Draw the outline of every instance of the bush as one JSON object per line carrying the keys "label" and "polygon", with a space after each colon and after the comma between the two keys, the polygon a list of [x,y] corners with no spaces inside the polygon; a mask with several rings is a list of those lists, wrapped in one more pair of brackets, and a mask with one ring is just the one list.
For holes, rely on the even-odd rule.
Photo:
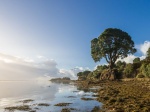
{"label": "bush", "polygon": [[144,78],[145,76],[143,74],[139,73],[136,77],[137,78]]}
{"label": "bush", "polygon": [[133,65],[131,64],[127,64],[125,68],[124,69],[123,73],[125,78],[133,78],[133,71],[134,73]]}
{"label": "bush", "polygon": [[134,59],[133,62],[133,63],[137,63],[140,62],[140,58],[138,57]]}
{"label": "bush", "polygon": [[140,72],[146,77],[149,77],[150,79],[150,62],[149,64],[147,63],[143,63],[140,68]]}
{"label": "bush", "polygon": [[86,80],[87,77],[90,72],[91,74],[91,71],[85,71],[77,73],[78,79],[79,80]]}

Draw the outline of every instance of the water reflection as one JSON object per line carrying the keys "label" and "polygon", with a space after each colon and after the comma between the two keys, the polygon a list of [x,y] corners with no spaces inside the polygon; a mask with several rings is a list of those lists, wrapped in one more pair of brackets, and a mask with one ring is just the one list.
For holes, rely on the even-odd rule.
{"label": "water reflection", "polygon": [[4,107],[9,106],[17,105],[21,105],[23,103],[19,102],[17,102],[26,99],[32,99],[35,101],[31,102],[30,103],[30,104],[33,109],[37,108],[37,104],[40,103],[47,103],[51,105],[47,107],[39,107],[41,108],[35,111],[38,112],[60,112],[64,107],[54,106],[55,104],[62,103],[72,103],[68,106],[65,107],[69,108],[74,108],[77,110],[72,110],[72,112],[82,112],[87,111],[85,112],[91,111],[93,107],[98,106],[100,106],[100,103],[94,100],[86,101],[80,99],[83,97],[91,98],[94,93],[88,90],[83,90],[82,88],[74,86],[75,85],[69,84],[52,83],[49,81],[44,81],[46,80],[42,81],[0,81],[0,92],[1,90],[0,97],[0,112],[2,112],[4,111]]}

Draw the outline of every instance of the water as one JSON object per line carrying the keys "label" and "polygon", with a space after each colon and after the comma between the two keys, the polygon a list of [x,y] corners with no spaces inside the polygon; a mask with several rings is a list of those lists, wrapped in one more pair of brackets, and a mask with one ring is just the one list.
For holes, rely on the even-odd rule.
{"label": "water", "polygon": [[[76,109],[71,111],[74,112],[89,112],[96,106],[100,106],[102,105],[98,102],[94,100],[84,101],[86,100],[81,100],[82,97],[91,98],[94,93],[92,92],[87,91],[83,91],[81,88],[80,90],[73,84],[61,84],[53,83],[49,81],[42,80],[34,81],[0,81],[0,112],[8,112],[4,110],[4,108],[10,106],[23,105],[23,103],[22,102],[18,102],[27,99],[31,99],[35,100],[26,104],[31,105],[32,109],[35,110],[35,108],[40,108],[35,111],[38,112],[60,112],[64,106],[62,107],[54,106],[55,104],[62,103],[72,103],[68,106],[65,107],[72,108]],[[38,107],[37,104],[40,103],[47,103],[51,105],[47,107]],[[20,111],[14,111],[17,112],[22,112]]]}

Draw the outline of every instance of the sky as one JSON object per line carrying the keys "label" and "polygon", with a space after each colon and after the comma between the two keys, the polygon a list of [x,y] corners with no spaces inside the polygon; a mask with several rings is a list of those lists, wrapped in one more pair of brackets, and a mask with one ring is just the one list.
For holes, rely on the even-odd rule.
{"label": "sky", "polygon": [[135,57],[139,57],[142,59],[144,59],[147,50],[150,45],[150,30],[149,32],[150,24],[150,8],[150,0],[0,0],[0,72],[0,79],[15,79],[18,77],[22,77],[19,79],[27,79],[33,77],[50,76],[48,77],[63,76],[70,76],[71,78],[75,78],[77,72],[87,69],[93,70],[97,65],[102,64],[106,64],[106,62],[103,58],[99,63],[95,63],[92,58],[90,52],[90,43],[93,38],[97,38],[106,28],[118,28],[128,33],[132,38],[134,42],[138,52],[133,55],[128,56],[125,60],[127,62],[131,62]]}

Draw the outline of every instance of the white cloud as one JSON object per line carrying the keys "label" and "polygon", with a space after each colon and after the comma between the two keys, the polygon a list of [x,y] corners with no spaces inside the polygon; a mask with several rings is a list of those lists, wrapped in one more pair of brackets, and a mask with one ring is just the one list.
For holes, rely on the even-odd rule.
{"label": "white cloud", "polygon": [[99,64],[95,66],[93,70],[96,70],[98,66],[104,65],[108,65],[108,63],[101,63],[103,64]]}
{"label": "white cloud", "polygon": [[121,58],[117,60],[125,61],[127,63],[133,63],[133,60],[137,57],[133,55],[128,55],[126,58],[122,59]]}
{"label": "white cloud", "polygon": [[146,41],[142,44],[138,45],[136,45],[137,52],[142,53],[142,55],[141,56],[129,55],[127,55],[129,56],[123,59],[119,59],[117,60],[125,61],[127,63],[133,63],[133,60],[138,57],[141,59],[139,60],[142,60],[146,58],[146,54],[148,49],[150,46],[150,41]]}
{"label": "white cloud", "polygon": [[38,55],[37,58],[41,60],[48,60],[48,58],[44,57],[46,56]]}
{"label": "white cloud", "polygon": [[28,58],[24,58],[16,56],[13,56],[2,53],[0,53],[0,80],[17,80],[34,79],[44,79],[41,77],[44,77],[48,79],[55,77],[70,77],[72,79],[76,79],[77,77],[77,73],[85,70],[89,70],[89,68],[87,66],[86,68],[80,67],[76,67],[73,69],[65,70],[67,69],[59,69],[57,68],[57,64],[55,60],[51,59],[49,59],[45,58],[45,61],[42,57],[41,61],[39,57],[40,63],[38,60],[38,63],[33,60]]}
{"label": "white cloud", "polygon": [[138,47],[140,51],[141,51],[144,56],[145,56],[147,52],[149,47],[150,47],[150,41],[145,41],[144,44],[142,44]]}
{"label": "white cloud", "polygon": [[138,58],[140,58],[140,60],[142,60],[146,58],[146,56],[142,56]]}
{"label": "white cloud", "polygon": [[83,68],[84,67],[76,67],[73,69],[68,70],[64,69],[60,69],[59,72],[59,73],[63,75],[60,76],[66,77],[70,77],[72,79],[77,79],[77,73],[80,72],[87,70],[91,70],[87,67]]}
{"label": "white cloud", "polygon": [[2,53],[0,53],[0,80],[17,80],[32,79],[40,77],[46,77],[44,76],[54,77],[58,77],[59,75],[59,69],[57,67],[57,63],[53,60],[48,60],[37,63],[32,60],[28,58],[22,58],[9,55]]}

